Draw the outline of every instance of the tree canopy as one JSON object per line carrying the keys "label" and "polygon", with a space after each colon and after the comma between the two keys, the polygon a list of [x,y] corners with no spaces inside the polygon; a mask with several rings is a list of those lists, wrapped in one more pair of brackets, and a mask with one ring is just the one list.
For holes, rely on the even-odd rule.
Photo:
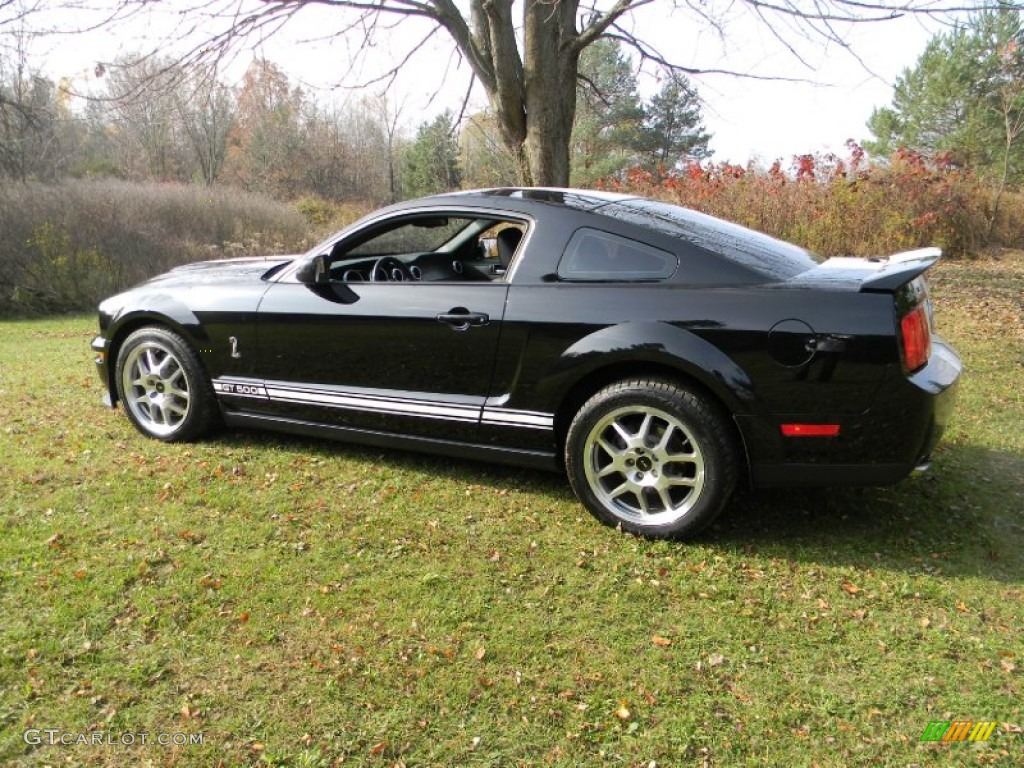
{"label": "tree canopy", "polygon": [[[642,64],[677,74],[726,74],[761,79],[776,79],[779,74],[757,70],[738,71],[701,61],[703,46],[675,47],[671,56],[658,48],[649,26],[646,36],[637,22],[641,8],[654,6],[654,0],[373,0],[158,0],[106,0],[114,6],[113,18],[133,18],[162,11],[190,24],[186,38],[197,43],[180,57],[187,62],[222,53],[247,42],[256,45],[272,36],[306,8],[337,10],[338,29],[331,34],[349,37],[358,51],[370,51],[382,37],[390,38],[396,27],[406,21],[417,23],[418,39],[377,82],[400,76],[415,54],[433,38],[446,39],[485,93],[504,147],[514,160],[520,182],[560,186],[569,182],[572,135],[576,119],[576,87],[581,55],[603,37],[619,41],[640,58]],[[766,36],[804,65],[811,79],[815,69],[801,54],[810,42],[849,52],[855,62],[859,58],[846,41],[851,27],[867,22],[882,22],[913,14],[940,15],[964,10],[963,0],[815,0],[741,0],[737,3],[663,3],[656,7],[682,27],[704,31],[724,40],[733,22],[760,25]],[[969,0],[969,6],[985,6],[989,0]]]}
{"label": "tree canopy", "polygon": [[452,112],[446,111],[430,121],[422,123],[419,127],[415,138],[405,152],[403,181],[405,193],[410,196],[419,196],[451,191],[458,188],[461,182],[461,172],[459,166],[459,147],[454,132]]}
{"label": "tree canopy", "polygon": [[1020,137],[1024,129],[1024,32],[1017,6],[1005,5],[993,10],[984,10],[971,15],[965,23],[932,39],[914,66],[905,70],[896,83],[892,104],[875,110],[867,124],[875,138],[865,144],[874,153],[886,155],[901,147],[912,148],[988,175],[1020,179],[1024,173],[1024,147]]}
{"label": "tree canopy", "polygon": [[654,171],[674,168],[683,160],[702,159],[708,156],[710,136],[703,129],[700,101],[697,91],[683,74],[672,73],[666,78],[660,91],[646,103],[640,98],[634,66],[618,40],[606,38],[597,41],[584,51],[579,66],[576,113],[571,146],[571,183],[575,186],[589,186],[598,180],[614,176],[626,168],[639,167]]}

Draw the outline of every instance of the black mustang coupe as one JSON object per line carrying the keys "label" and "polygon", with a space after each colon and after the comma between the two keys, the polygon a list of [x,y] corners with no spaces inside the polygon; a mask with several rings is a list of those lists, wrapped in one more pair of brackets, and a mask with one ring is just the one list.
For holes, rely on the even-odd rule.
{"label": "black mustang coupe", "polygon": [[753,485],[881,484],[899,480],[926,463],[949,418],[961,365],[956,353],[936,335],[924,274],[939,258],[937,248],[879,257],[820,259],[800,248],[702,214],[648,199],[590,191],[526,188],[457,193],[404,202],[369,215],[301,256],[213,261],[181,267],[104,301],[99,308],[100,335],[92,343],[102,383],[142,434],[164,441],[195,440],[220,424],[262,428],[565,471],[579,499],[600,521],[648,537],[678,537],[695,533],[721,512],[741,478]]}

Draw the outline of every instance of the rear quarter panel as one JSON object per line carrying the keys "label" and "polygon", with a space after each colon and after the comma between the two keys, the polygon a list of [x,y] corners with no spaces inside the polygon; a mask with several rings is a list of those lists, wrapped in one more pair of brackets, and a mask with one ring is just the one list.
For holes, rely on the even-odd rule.
{"label": "rear quarter panel", "polygon": [[[762,287],[711,288],[669,284],[638,284],[565,283],[511,286],[492,394],[509,393],[508,407],[556,412],[569,389],[606,366],[626,363],[667,365],[700,382],[733,414],[790,414],[815,415],[859,413],[869,408],[889,365],[897,360],[891,297]],[[841,348],[814,353],[803,365],[783,365],[769,353],[768,334],[775,324],[788,319],[802,320],[818,335],[842,337]]]}

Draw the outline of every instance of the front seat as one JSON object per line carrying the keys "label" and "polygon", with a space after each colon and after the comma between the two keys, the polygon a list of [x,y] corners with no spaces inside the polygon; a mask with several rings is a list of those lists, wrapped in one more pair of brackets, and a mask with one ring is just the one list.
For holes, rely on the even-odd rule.
{"label": "front seat", "polygon": [[497,251],[497,255],[499,263],[496,267],[495,272],[503,275],[507,270],[523,237],[523,232],[517,228],[513,227],[508,227],[498,232],[496,236]]}

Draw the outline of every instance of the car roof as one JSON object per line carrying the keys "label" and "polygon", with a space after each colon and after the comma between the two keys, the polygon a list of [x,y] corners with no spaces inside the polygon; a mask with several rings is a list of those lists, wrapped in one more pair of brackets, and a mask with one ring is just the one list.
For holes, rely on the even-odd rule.
{"label": "car roof", "polygon": [[592,210],[611,203],[640,199],[636,196],[599,190],[550,187],[497,187],[449,192],[422,199],[426,201],[435,201],[448,198],[455,202],[465,202],[472,200],[484,203],[494,203],[496,198],[564,206],[579,210]]}
{"label": "car roof", "polygon": [[640,196],[597,190],[549,187],[502,187],[451,192],[407,201],[392,206],[390,210],[409,210],[440,205],[497,208],[526,213],[533,209],[557,207],[616,221],[620,225],[632,225],[687,243],[724,258],[751,273],[774,280],[789,279],[816,266],[819,257],[803,248],[731,222],[690,209]]}

